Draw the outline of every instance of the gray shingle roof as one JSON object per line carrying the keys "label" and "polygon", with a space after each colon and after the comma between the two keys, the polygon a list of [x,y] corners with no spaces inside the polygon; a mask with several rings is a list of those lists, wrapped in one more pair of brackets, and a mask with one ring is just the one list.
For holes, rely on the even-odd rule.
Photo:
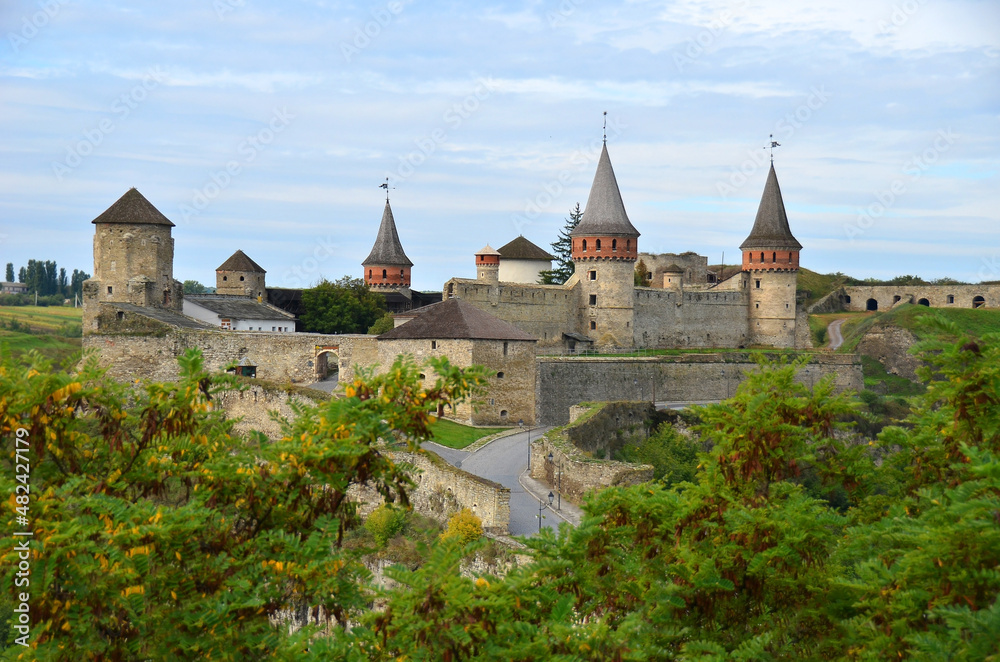
{"label": "gray shingle roof", "polygon": [[802,246],[791,233],[778,182],[774,168],[772,163],[767,179],[753,227],[749,235],[740,246],[741,250],[766,249],[800,250]]}
{"label": "gray shingle roof", "polygon": [[379,230],[373,247],[368,257],[362,262],[362,266],[375,265],[404,266],[412,266],[413,264],[404,252],[399,239],[390,205],[387,200],[384,210]]}
{"label": "gray shingle roof", "polygon": [[641,235],[629,221],[605,144],[601,154],[582,220],[570,234],[575,237],[586,236],[614,235],[636,237]]}
{"label": "gray shingle roof", "polygon": [[127,312],[140,315],[176,327],[194,329],[216,329],[216,327],[203,322],[166,309],[143,307],[131,304],[115,302],[101,305],[109,305]]}
{"label": "gray shingle roof", "polygon": [[403,339],[482,339],[535,341],[537,339],[514,326],[458,298],[452,298],[416,310],[417,317],[379,336],[378,340]]}
{"label": "gray shingle roof", "polygon": [[249,257],[242,251],[242,250],[238,250],[215,270],[220,271],[236,271],[260,273],[267,273],[264,269]]}
{"label": "gray shingle roof", "polygon": [[550,261],[556,258],[521,235],[499,249],[497,249],[502,258],[511,259],[541,260]]}
{"label": "gray shingle roof", "polygon": [[501,254],[497,250],[492,248],[488,243],[484,248],[476,252],[475,255],[495,255],[499,256]]}
{"label": "gray shingle roof", "polygon": [[294,316],[273,306],[259,302],[251,298],[229,295],[186,295],[184,299],[217,314],[222,318],[245,320],[249,319],[262,320],[279,320],[284,321],[293,320]]}
{"label": "gray shingle roof", "polygon": [[172,227],[175,225],[149,202],[138,190],[132,187],[125,194],[106,210],[91,222],[95,224],[107,223],[122,224],[145,224],[164,225]]}

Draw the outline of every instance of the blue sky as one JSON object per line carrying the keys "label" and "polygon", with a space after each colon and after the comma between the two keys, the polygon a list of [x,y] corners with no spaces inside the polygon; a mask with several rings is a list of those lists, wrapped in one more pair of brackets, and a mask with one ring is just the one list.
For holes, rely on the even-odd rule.
{"label": "blue sky", "polygon": [[599,3],[586,0],[493,3],[216,0],[141,2],[46,0],[2,3],[0,57],[0,262],[21,265],[29,259],[54,259],[64,267],[92,270],[92,220],[133,185],[175,223],[175,277],[214,284],[214,269],[239,248],[267,269],[269,286],[308,286],[322,277],[360,276],[385,204],[379,185],[388,175],[395,219],[418,289],[439,290],[449,276],[474,276],[473,252],[488,242],[496,248],[521,234],[547,249],[575,203],[585,204],[600,148],[603,112],[607,112],[609,150],[630,219],[641,233],[640,251],[696,252],[733,264],[751,226],[767,173],[768,134],[780,143],[774,160],[792,229],[803,245],[803,267],[864,277],[909,274],[976,281],[1000,279],[1000,5],[992,0],[821,0],[814,2],[700,1]]}

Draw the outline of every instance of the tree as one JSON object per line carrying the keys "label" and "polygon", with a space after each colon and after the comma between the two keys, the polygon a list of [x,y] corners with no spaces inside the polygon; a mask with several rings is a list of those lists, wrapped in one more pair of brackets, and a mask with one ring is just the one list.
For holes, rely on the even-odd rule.
{"label": "tree", "polygon": [[634,285],[638,287],[647,287],[652,285],[647,278],[648,268],[644,261],[640,258],[635,266],[634,275]]}
{"label": "tree", "polygon": [[202,294],[207,292],[207,288],[197,280],[185,280],[183,283],[183,290],[184,294]]}
{"label": "tree", "polygon": [[395,325],[395,320],[392,314],[387,312],[374,323],[367,331],[368,334],[375,335],[379,335],[393,329]]}
{"label": "tree", "polygon": [[65,268],[59,268],[58,285],[58,293],[65,297],[69,296],[68,280],[66,270]]}
{"label": "tree", "polygon": [[27,273],[25,267],[20,267],[18,274],[18,283],[26,283]]}
{"label": "tree", "polygon": [[371,291],[362,279],[345,276],[334,282],[324,280],[314,287],[303,291],[302,296],[303,313],[300,317],[305,331],[317,333],[364,333],[378,321],[386,312],[385,300],[382,295]]}
{"label": "tree", "polygon": [[[438,381],[429,388],[421,388],[418,366],[400,358],[382,375],[363,374],[345,389],[345,397],[299,409],[296,421],[283,423],[284,438],[270,444],[262,435],[237,436],[221,411],[210,405],[221,391],[235,387],[234,377],[208,374],[196,349],[181,357],[181,374],[177,383],[152,383],[135,390],[107,381],[91,359],[76,373],[54,370],[36,354],[29,368],[5,359],[0,368],[0,431],[12,444],[4,454],[0,488],[26,496],[23,509],[30,524],[16,523],[13,507],[5,510],[8,531],[32,530],[30,588],[31,660],[109,659],[297,659],[306,652],[320,627],[307,627],[292,635],[271,621],[301,610],[328,633],[359,618],[371,598],[364,588],[369,574],[356,552],[342,547],[343,534],[358,523],[356,507],[347,495],[351,486],[365,484],[405,508],[411,479],[380,447],[380,439],[404,438],[413,450],[430,435],[431,408],[457,402],[486,382],[484,371],[454,369],[445,359],[430,362]],[[21,560],[17,545],[23,538],[0,538],[0,577],[11,588]],[[21,461],[30,463],[30,482],[15,480],[15,444]]]}
{"label": "tree", "polygon": [[5,278],[6,282],[14,282],[15,275],[13,263],[7,263],[6,268],[6,273]]}
{"label": "tree", "polygon": [[70,284],[71,296],[78,296],[82,297],[82,288],[83,282],[91,277],[90,274],[74,269],[71,278]]}
{"label": "tree", "polygon": [[561,284],[566,282],[575,271],[575,267],[572,257],[572,240],[571,233],[584,217],[578,202],[567,219],[564,228],[560,231],[557,240],[550,245],[556,257],[557,266],[551,270],[541,272],[539,281],[543,284]]}

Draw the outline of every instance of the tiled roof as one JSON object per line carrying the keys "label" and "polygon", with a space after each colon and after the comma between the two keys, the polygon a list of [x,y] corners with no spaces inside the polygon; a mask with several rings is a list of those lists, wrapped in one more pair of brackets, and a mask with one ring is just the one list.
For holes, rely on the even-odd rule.
{"label": "tiled roof", "polygon": [[216,327],[207,324],[201,321],[193,319],[173,311],[165,309],[138,306],[133,304],[114,302],[101,305],[108,305],[129,313],[137,314],[176,327],[194,329],[215,329]]}
{"label": "tiled roof", "polygon": [[570,234],[575,237],[584,236],[617,235],[636,237],[641,235],[629,222],[605,143],[601,154],[582,220]]}
{"label": "tiled roof", "polygon": [[172,222],[160,212],[135,188],[130,188],[127,192],[105,211],[91,222],[95,224],[111,223],[116,224],[146,224],[174,226]]}
{"label": "tiled roof", "polygon": [[535,341],[537,339],[514,326],[458,298],[452,298],[416,310],[419,316],[379,336],[379,340],[402,339],[482,339]]}
{"label": "tiled roof", "polygon": [[384,210],[379,230],[373,247],[368,257],[362,262],[362,266],[375,265],[402,266],[412,266],[413,264],[404,252],[399,239],[390,205],[387,200]]}
{"label": "tiled roof", "polygon": [[241,250],[238,250],[221,265],[215,271],[235,271],[261,273],[267,273],[264,269],[250,258]]}
{"label": "tiled roof", "polygon": [[255,299],[246,297],[230,295],[203,295],[186,295],[185,300],[190,302],[217,314],[222,318],[246,320],[250,319],[287,321],[294,319],[293,315],[273,306],[259,302]]}
{"label": "tiled roof", "polygon": [[497,250],[502,258],[513,259],[541,260],[550,261],[556,258],[521,235]]}
{"label": "tiled roof", "polygon": [[762,197],[751,233],[740,246],[741,250],[766,249],[800,250],[802,246],[791,233],[780,189],[774,168],[772,163],[766,182]]}

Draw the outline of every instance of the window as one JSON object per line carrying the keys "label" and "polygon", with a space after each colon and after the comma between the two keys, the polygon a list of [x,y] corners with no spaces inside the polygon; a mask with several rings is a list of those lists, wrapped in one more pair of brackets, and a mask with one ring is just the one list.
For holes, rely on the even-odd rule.
{"label": "window", "polygon": [[404,276],[404,269],[400,269],[400,278],[402,279]]}
{"label": "window", "polygon": [[227,281],[228,276],[223,276],[223,280],[224,282]]}
{"label": "window", "polygon": [[594,320],[590,321],[590,329],[592,330],[596,330],[596,321],[592,321]]}
{"label": "window", "polygon": [[372,277],[372,273],[373,273],[371,269],[369,269],[368,272],[368,278],[370,281]]}
{"label": "window", "polygon": [[593,270],[589,271],[589,278],[592,282],[597,280],[597,274],[596,270]]}
{"label": "window", "polygon": [[585,239],[583,240],[582,241],[582,251],[585,252],[587,251],[587,240]]}
{"label": "window", "polygon": [[278,329],[274,326],[272,326],[272,332],[276,331]]}
{"label": "window", "polygon": [[502,410],[501,409],[500,414],[501,419],[506,420],[508,416],[508,411],[506,410]]}
{"label": "window", "polygon": [[653,273],[651,272],[647,272],[646,276],[646,280],[647,280],[651,281],[653,277]]}
{"label": "window", "polygon": [[631,250],[631,241],[629,238],[626,243],[626,250],[629,251]]}
{"label": "window", "polygon": [[497,379],[503,379],[504,377],[504,373],[505,372],[501,371],[496,374]]}
{"label": "window", "polygon": [[386,280],[387,276],[387,270],[383,269],[382,272],[382,279],[383,281]]}
{"label": "window", "polygon": [[947,303],[952,304],[955,302],[954,299],[954,295],[947,295]]}
{"label": "window", "polygon": [[776,262],[776,252],[773,252],[772,255],[772,262]]}
{"label": "window", "polygon": [[755,303],[755,308],[759,309],[759,303]]}
{"label": "window", "polygon": [[240,276],[239,279],[241,282],[245,281],[245,277],[244,276]]}
{"label": "window", "polygon": [[107,289],[107,294],[111,295],[113,292],[112,286],[108,286]]}
{"label": "window", "polygon": [[117,311],[116,315],[118,320],[120,321],[125,319],[125,315],[124,311]]}
{"label": "window", "polygon": [[596,294],[592,294],[590,295],[589,296],[589,305],[594,306],[597,304],[597,296]]}
{"label": "window", "polygon": [[596,238],[595,243],[595,251],[600,253],[601,249],[601,240]]}
{"label": "window", "polygon": [[614,239],[612,241],[612,251],[615,252],[617,251],[617,241],[618,240]]}
{"label": "window", "polygon": [[762,251],[760,254],[760,262],[763,262],[764,260],[764,254]]}
{"label": "window", "polygon": [[431,348],[432,350],[437,349],[437,345],[436,341],[431,340]]}
{"label": "window", "polygon": [[753,263],[753,254],[751,253],[749,253],[748,258],[749,263]]}
{"label": "window", "polygon": [[508,354],[508,342],[505,341],[502,348],[503,356],[507,356]]}
{"label": "window", "polygon": [[760,289],[761,287],[761,283],[760,279],[755,279],[755,289]]}

